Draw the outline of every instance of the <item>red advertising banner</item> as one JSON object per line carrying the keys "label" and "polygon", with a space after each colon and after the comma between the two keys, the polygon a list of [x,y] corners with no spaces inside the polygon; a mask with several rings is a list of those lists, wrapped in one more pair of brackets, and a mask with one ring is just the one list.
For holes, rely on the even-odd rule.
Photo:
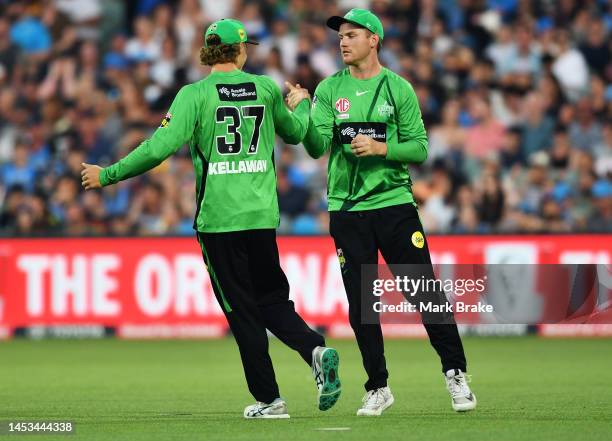
{"label": "red advertising banner", "polygon": [[[193,238],[109,238],[63,239],[0,239],[0,338],[9,337],[15,329],[60,326],[69,331],[71,326],[89,326],[114,329],[120,337],[206,337],[222,335],[227,332],[227,324],[213,294],[209,278],[204,266],[197,241]],[[428,239],[434,263],[519,263],[528,264],[551,263],[587,263],[610,264],[612,251],[612,235],[566,235],[560,236],[432,236]],[[327,237],[282,237],[278,239],[282,264],[291,285],[291,296],[299,312],[310,325],[327,327],[334,335],[349,335],[346,300],[333,241]],[[410,335],[421,335],[422,331],[413,329],[406,332]],[[396,335],[403,334],[393,328]]]}

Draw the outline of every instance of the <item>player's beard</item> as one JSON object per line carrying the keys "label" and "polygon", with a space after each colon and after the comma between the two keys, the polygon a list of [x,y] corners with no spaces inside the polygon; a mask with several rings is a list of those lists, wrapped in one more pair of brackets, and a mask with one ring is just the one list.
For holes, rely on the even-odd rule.
{"label": "player's beard", "polygon": [[354,49],[350,49],[350,51],[345,57],[345,53],[341,53],[344,64],[348,66],[358,66],[364,62],[369,57],[370,53],[369,51],[357,51]]}

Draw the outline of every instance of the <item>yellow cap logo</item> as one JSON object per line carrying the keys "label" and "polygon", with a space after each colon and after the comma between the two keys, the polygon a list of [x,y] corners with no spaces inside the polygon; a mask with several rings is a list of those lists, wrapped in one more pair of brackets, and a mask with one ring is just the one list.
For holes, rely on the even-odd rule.
{"label": "yellow cap logo", "polygon": [[417,231],[412,234],[411,240],[414,246],[420,249],[424,247],[425,242],[423,234],[419,231]]}
{"label": "yellow cap logo", "polygon": [[238,34],[239,32],[240,41],[245,40],[246,36],[246,34],[245,30],[241,28],[240,30],[239,28]]}

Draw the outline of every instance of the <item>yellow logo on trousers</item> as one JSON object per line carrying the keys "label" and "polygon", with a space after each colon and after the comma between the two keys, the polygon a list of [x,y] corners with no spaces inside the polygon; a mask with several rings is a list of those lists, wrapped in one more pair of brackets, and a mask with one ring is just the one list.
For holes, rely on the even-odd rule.
{"label": "yellow logo on trousers", "polygon": [[424,247],[425,242],[423,234],[419,231],[415,231],[412,235],[411,240],[414,246],[420,249]]}

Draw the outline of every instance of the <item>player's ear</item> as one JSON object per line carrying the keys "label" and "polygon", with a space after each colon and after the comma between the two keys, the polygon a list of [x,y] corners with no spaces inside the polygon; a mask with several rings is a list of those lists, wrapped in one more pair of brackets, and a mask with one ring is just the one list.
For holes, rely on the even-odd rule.
{"label": "player's ear", "polygon": [[240,68],[246,64],[247,56],[248,58],[247,52],[246,43],[240,43],[240,52],[239,57],[242,61]]}

